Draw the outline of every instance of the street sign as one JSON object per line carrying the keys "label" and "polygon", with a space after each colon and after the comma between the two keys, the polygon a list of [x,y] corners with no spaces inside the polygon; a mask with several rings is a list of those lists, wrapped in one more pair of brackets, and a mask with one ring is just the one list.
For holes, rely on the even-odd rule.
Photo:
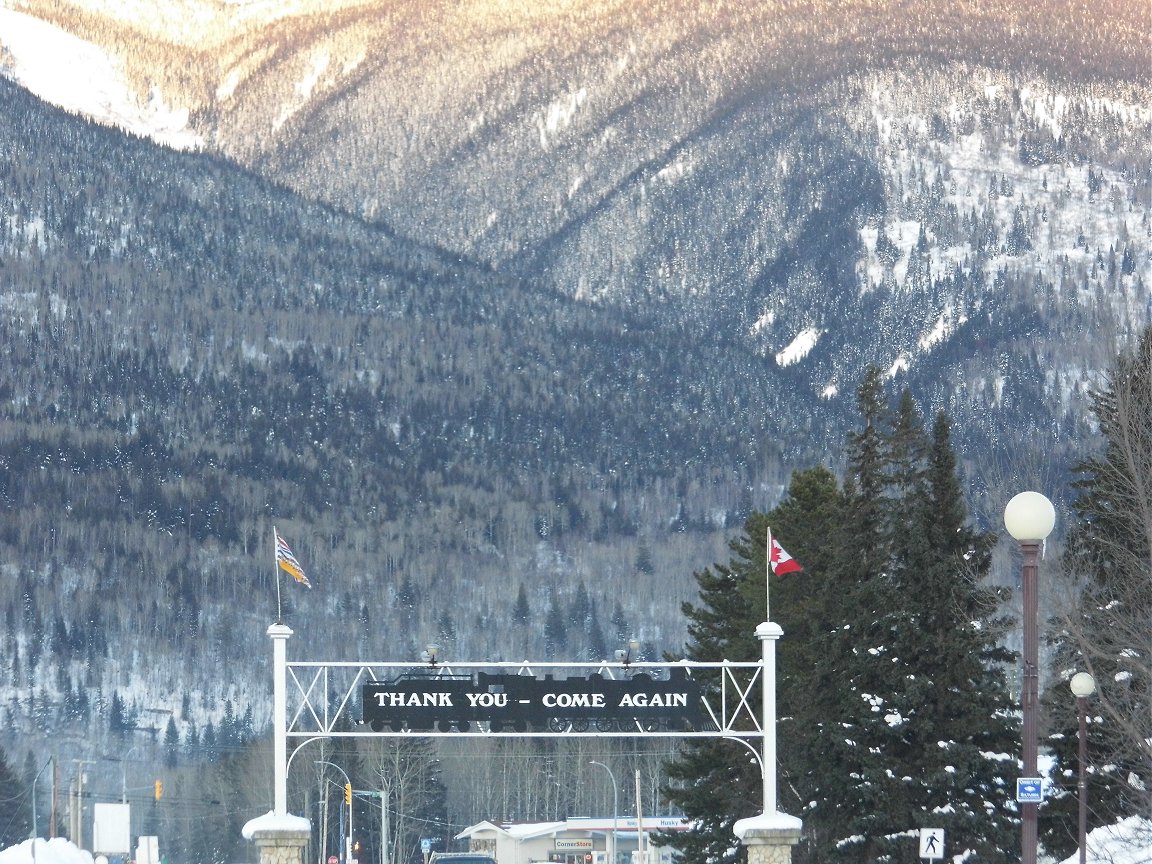
{"label": "street sign", "polygon": [[944,859],[944,829],[938,828],[921,828],[920,832],[919,857],[930,859]]}
{"label": "street sign", "polygon": [[327,864],[339,864],[339,860],[337,856],[332,855],[327,858]]}
{"label": "street sign", "polygon": [[1042,803],[1044,799],[1042,778],[1018,778],[1017,783],[1017,788],[1016,799],[1018,803]]}
{"label": "street sign", "polygon": [[420,842],[421,846],[421,852],[426,855],[432,851],[432,839],[428,838],[422,838]]}

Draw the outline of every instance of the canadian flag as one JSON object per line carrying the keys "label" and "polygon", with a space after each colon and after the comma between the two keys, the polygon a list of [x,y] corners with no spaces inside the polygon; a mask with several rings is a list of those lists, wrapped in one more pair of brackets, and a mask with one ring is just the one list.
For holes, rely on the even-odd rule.
{"label": "canadian flag", "polygon": [[771,572],[778,576],[790,573],[803,571],[801,565],[773,538],[770,528],[768,534],[768,559]]}

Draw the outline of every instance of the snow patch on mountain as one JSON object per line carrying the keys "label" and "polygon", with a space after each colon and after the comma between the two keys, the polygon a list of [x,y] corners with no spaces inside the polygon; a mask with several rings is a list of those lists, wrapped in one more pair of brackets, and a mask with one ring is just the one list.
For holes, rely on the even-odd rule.
{"label": "snow patch on mountain", "polygon": [[[1105,276],[1116,285],[1107,295],[1120,320],[1146,321],[1151,313],[1144,291],[1152,277],[1151,212],[1132,177],[1106,164],[1083,164],[1055,153],[1028,153],[1027,127],[1000,130],[980,117],[1021,115],[1053,138],[1058,149],[1060,136],[1097,124],[1121,130],[1134,141],[1152,136],[1152,110],[1137,101],[1103,97],[1092,92],[1066,93],[1037,82],[1017,86],[973,75],[967,88],[955,88],[939,106],[909,96],[899,76],[879,75],[870,87],[871,100],[861,105],[856,124],[862,139],[875,141],[875,162],[883,172],[892,205],[881,222],[864,224],[859,233],[863,255],[856,267],[862,296],[882,286],[894,292],[925,292],[935,282],[960,272],[971,277],[975,269],[989,287],[1006,274],[1064,288],[1063,302],[1092,304]],[[964,322],[955,313],[936,310],[925,326],[917,348],[928,352]],[[938,226],[962,225],[961,236],[936,236]],[[966,240],[984,226],[979,250]],[[915,360],[915,354],[895,360],[893,371]],[[954,135],[941,130],[941,117],[955,130],[971,129]]]}
{"label": "snow patch on mountain", "polygon": [[806,327],[795,336],[789,345],[775,355],[776,363],[781,366],[789,366],[802,360],[816,345],[821,334],[820,329],[813,327]]}
{"label": "snow patch on mountain", "polygon": [[546,151],[550,149],[550,140],[570,125],[577,112],[586,102],[588,95],[587,88],[581,88],[574,92],[566,94],[550,104],[537,120],[541,148]]}
{"label": "snow patch on mountain", "polygon": [[296,82],[294,89],[295,98],[292,103],[283,106],[279,115],[273,123],[273,130],[277,130],[300,110],[306,106],[313,95],[329,67],[331,58],[328,52],[322,50],[314,53],[311,62],[311,67],[307,69],[303,77]]}
{"label": "snow patch on mountain", "polygon": [[63,109],[153,140],[175,149],[195,149],[203,144],[201,137],[189,127],[189,111],[169,106],[159,92],[154,90],[142,99],[127,86],[119,63],[98,46],[70,34],[51,24],[9,8],[0,8],[0,73],[24,87],[42,99]]}

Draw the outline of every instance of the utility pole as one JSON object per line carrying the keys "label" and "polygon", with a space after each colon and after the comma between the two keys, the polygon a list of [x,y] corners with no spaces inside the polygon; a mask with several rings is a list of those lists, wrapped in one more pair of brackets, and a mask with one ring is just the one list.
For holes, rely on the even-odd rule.
{"label": "utility pole", "polygon": [[56,834],[57,804],[59,773],[59,760],[57,755],[53,754],[52,758],[53,766],[51,803],[49,833],[49,839],[55,838]]}
{"label": "utility pole", "polygon": [[638,838],[638,852],[639,864],[647,864],[647,846],[645,834],[643,827],[641,807],[641,773],[639,769],[635,769],[635,784],[636,814]]}
{"label": "utility pole", "polygon": [[389,831],[390,827],[389,822],[389,812],[390,798],[388,786],[382,784],[380,795],[381,799],[381,845],[380,860],[381,864],[389,864]]}
{"label": "utility pole", "polygon": [[88,764],[93,764],[93,760],[79,759],[72,760],[77,766],[76,789],[76,806],[74,810],[74,819],[75,829],[70,838],[79,848],[83,849],[83,821],[84,793],[83,789],[85,780],[84,767]]}
{"label": "utility pole", "polygon": [[329,793],[328,785],[325,781],[322,803],[322,830],[321,834],[322,842],[321,864],[326,864],[328,855],[327,843],[328,841],[328,815]]}

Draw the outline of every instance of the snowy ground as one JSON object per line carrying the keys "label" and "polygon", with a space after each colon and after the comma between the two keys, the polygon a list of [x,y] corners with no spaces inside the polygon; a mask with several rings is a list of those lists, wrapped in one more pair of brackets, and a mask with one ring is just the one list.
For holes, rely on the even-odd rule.
{"label": "snowy ground", "polygon": [[[1114,826],[1096,829],[1089,834],[1086,845],[1087,849],[1086,857],[1088,864],[1150,864],[1152,860],[1152,822],[1135,817],[1130,817]],[[1060,864],[1076,864],[1079,860],[1078,854],[1074,854]]]}
{"label": "snowy ground", "polygon": [[[1087,864],[1150,864],[1152,860],[1152,822],[1134,816],[1111,827],[1097,829],[1089,834],[1087,846]],[[29,840],[0,852],[0,864],[95,864],[91,853],[80,849],[70,842],[61,838],[49,840]],[[1059,864],[1078,864],[1078,854],[1074,854]],[[1054,864],[1053,859],[1046,859],[1045,864]]]}

